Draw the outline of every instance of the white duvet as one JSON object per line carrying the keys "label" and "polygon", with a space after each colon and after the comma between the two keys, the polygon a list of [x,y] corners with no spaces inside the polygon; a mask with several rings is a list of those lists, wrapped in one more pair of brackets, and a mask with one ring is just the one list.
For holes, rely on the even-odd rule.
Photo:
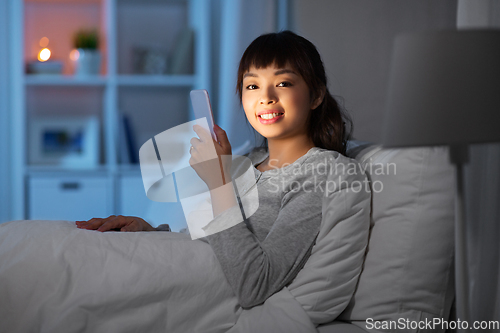
{"label": "white duvet", "polygon": [[14,221],[0,225],[0,332],[48,332],[52,333],[89,332],[95,333],[130,332],[204,332],[255,332],[258,326],[259,333],[274,332],[316,332],[315,328],[307,315],[286,288],[276,294],[262,305],[249,310],[242,310],[227,281],[209,244],[180,233],[158,232],[136,232],[132,233],[91,231],[76,228],[74,222],[62,221]]}

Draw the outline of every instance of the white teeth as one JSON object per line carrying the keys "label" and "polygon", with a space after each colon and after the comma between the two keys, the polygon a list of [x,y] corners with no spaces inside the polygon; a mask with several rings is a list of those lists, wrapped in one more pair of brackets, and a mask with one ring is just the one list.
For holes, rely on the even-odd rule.
{"label": "white teeth", "polygon": [[263,114],[259,116],[263,119],[272,119],[277,116],[281,114],[279,113],[271,113],[267,114]]}

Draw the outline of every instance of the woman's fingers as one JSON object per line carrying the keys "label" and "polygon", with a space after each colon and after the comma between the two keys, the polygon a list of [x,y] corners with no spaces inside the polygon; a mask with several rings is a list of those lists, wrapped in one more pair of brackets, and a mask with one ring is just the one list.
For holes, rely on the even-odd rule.
{"label": "woman's fingers", "polygon": [[126,217],[119,215],[120,216],[115,216],[107,218],[106,221],[96,230],[103,232],[118,229],[120,229],[129,223],[129,222]]}
{"label": "woman's fingers", "polygon": [[154,231],[155,229],[145,221],[140,218],[132,216],[113,215],[106,218],[94,218],[90,220],[86,221],[76,221],[77,227],[80,228],[99,231],[103,232],[113,230],[119,230],[124,232],[145,231]]}
{"label": "woman's fingers", "polygon": [[106,218],[93,218],[87,221],[76,221],[77,227],[79,228],[91,230],[106,231],[111,230],[117,228],[122,228],[119,226],[120,220],[115,220],[118,218],[116,215],[112,215]]}
{"label": "woman's fingers", "polygon": [[131,232],[142,231],[138,222],[134,220],[135,221],[132,221],[121,228],[120,231],[125,232]]}
{"label": "woman's fingers", "polygon": [[141,229],[139,224],[135,217],[123,217],[123,221],[120,231],[124,232],[128,232],[141,231]]}
{"label": "woman's fingers", "polygon": [[106,219],[100,218],[93,218],[87,221],[76,221],[77,227],[80,228],[92,230],[96,230],[98,228],[104,223]]}
{"label": "woman's fingers", "polygon": [[202,126],[198,125],[193,125],[193,129],[198,135],[200,139],[196,138],[192,138],[190,141],[191,145],[195,148],[200,144],[204,142],[208,142],[213,141],[215,147],[219,146],[221,148],[216,148],[219,155],[221,154],[230,155],[232,151],[231,146],[225,131],[217,125],[214,125],[214,130],[219,141],[219,142],[212,138],[209,132],[205,130]]}
{"label": "woman's fingers", "polygon": [[198,138],[194,137],[190,140],[190,144],[194,147],[197,148],[195,147],[201,143],[201,142]]}
{"label": "woman's fingers", "polygon": [[125,217],[127,222],[121,229],[121,231],[128,232],[133,231],[131,232],[140,231],[153,231],[157,230],[148,223],[141,218],[133,216],[127,216],[129,217]]}
{"label": "woman's fingers", "polygon": [[198,135],[202,142],[210,142],[212,139],[212,137],[209,132],[205,130],[202,126],[198,125],[193,125],[193,129]]}
{"label": "woman's fingers", "polygon": [[215,125],[214,128],[215,131],[218,139],[222,148],[223,148],[224,152],[230,154],[232,150],[231,151],[231,146],[226,133],[224,130],[217,125]]}

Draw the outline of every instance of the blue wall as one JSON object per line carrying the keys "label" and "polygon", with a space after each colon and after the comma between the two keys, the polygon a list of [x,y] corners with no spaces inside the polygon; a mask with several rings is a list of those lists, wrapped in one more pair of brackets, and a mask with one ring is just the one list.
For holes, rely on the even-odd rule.
{"label": "blue wall", "polygon": [[10,159],[9,154],[10,147],[9,136],[9,99],[10,95],[9,88],[9,48],[7,47],[9,44],[8,38],[9,38],[8,30],[9,20],[9,2],[5,1],[0,1],[0,223],[10,220],[10,198],[9,194],[10,190],[9,163]]}

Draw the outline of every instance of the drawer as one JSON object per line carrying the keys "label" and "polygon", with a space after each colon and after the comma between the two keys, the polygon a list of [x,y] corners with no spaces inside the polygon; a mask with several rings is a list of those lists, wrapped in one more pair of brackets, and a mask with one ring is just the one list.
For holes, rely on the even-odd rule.
{"label": "drawer", "polygon": [[28,191],[29,198],[28,215],[30,219],[67,220],[86,220],[95,217],[106,217],[111,215],[113,206],[112,195],[113,188],[110,178],[104,176],[100,177],[80,176],[70,177],[62,177],[34,176],[29,178]]}
{"label": "drawer", "polygon": [[119,183],[119,192],[118,196],[119,200],[119,214],[123,215],[140,217],[155,227],[161,224],[167,223],[171,227],[172,231],[178,231],[183,228],[187,227],[186,220],[180,202],[176,203],[165,202],[154,202],[147,198],[144,188],[141,175],[128,175],[120,178]]}

